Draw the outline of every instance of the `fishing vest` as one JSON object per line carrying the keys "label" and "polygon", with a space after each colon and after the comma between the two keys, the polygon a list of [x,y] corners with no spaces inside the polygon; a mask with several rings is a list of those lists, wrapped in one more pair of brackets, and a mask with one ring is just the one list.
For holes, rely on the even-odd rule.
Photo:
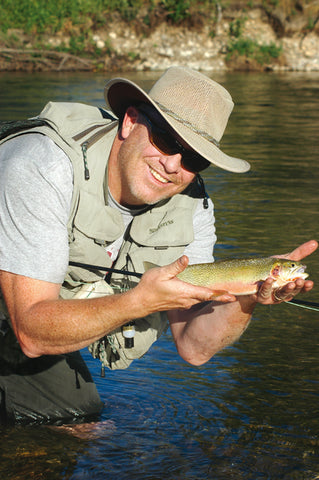
{"label": "fishing vest", "polygon": [[[107,164],[110,151],[118,129],[118,119],[110,112],[95,107],[77,103],[57,103],[49,102],[34,121],[32,127],[7,135],[0,144],[21,134],[38,133],[48,136],[63,150],[72,162],[73,172],[73,192],[68,223],[69,261],[96,266],[111,267],[112,262],[106,250],[107,246],[124,234],[124,239],[114,266],[117,270],[144,273],[144,262],[151,262],[158,265],[165,265],[174,261],[183,254],[185,247],[194,240],[193,216],[203,192],[197,183],[191,184],[184,192],[150,207],[147,211],[135,216],[126,230],[120,212],[108,205]],[[167,326],[167,315],[159,312],[135,321],[134,347],[126,349],[121,327],[89,347],[91,354],[102,361],[102,365],[112,369],[125,368],[136,358],[141,358]],[[109,286],[104,282],[105,270],[69,266],[59,295],[65,299],[81,296],[81,290],[89,284],[100,286],[94,295],[94,288],[88,290],[91,297],[119,292],[132,288],[137,284],[138,278],[125,274],[115,273],[110,276]]]}

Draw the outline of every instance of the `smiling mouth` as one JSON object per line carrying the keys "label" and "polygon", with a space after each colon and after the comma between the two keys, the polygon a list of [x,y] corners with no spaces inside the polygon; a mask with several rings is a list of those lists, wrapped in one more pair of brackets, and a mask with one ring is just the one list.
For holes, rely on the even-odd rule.
{"label": "smiling mouth", "polygon": [[168,180],[163,177],[156,171],[152,168],[150,166],[150,171],[153,177],[160,182],[164,184],[170,183],[169,180]]}

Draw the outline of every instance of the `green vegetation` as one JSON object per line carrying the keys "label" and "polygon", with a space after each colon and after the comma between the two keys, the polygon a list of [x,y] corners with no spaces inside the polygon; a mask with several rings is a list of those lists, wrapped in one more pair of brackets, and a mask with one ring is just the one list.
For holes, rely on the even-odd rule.
{"label": "green vegetation", "polygon": [[242,35],[243,28],[246,18],[246,17],[242,18],[239,18],[234,21],[231,21],[229,25],[229,33],[231,37],[235,37],[238,38]]}
{"label": "green vegetation", "polygon": [[5,31],[9,28],[20,28],[27,32],[42,33],[54,33],[71,25],[80,25],[85,28],[88,23],[88,17],[95,27],[108,23],[110,14],[117,12],[123,20],[132,21],[143,9],[146,25],[153,12],[161,12],[162,16],[174,23],[178,23],[190,17],[195,10],[210,9],[212,5],[216,4],[217,0],[200,0],[196,1],[188,0],[66,0],[1,0],[0,7],[0,30]]}
{"label": "green vegetation", "polygon": [[2,0],[0,6],[1,30],[5,31],[9,28],[19,28],[27,32],[42,33],[47,30],[53,33],[61,29],[66,21],[71,20],[73,24],[77,24],[82,21],[90,11],[90,5],[99,2],[71,0],[66,1],[62,0],[53,1],[49,0]]}
{"label": "green vegetation", "polygon": [[[18,28],[27,32],[38,33],[54,33],[60,30],[68,29],[72,26],[79,26],[84,30],[89,26],[98,27],[110,21],[110,15],[116,12],[124,20],[131,21],[140,15],[147,26],[151,23],[150,19],[155,16],[167,21],[177,24],[190,19],[196,14],[206,18],[216,15],[216,6],[220,9],[233,8],[243,10],[253,8],[255,2],[250,0],[115,0],[0,0],[0,30],[4,32],[10,28]],[[297,9],[305,9],[311,5],[312,0],[262,0],[261,5],[269,11],[277,7],[289,15],[293,15]]]}
{"label": "green vegetation", "polygon": [[[162,22],[166,22],[172,25],[184,25],[190,28],[201,28],[208,23],[211,30],[211,36],[214,37],[217,23],[222,19],[227,18],[227,11],[237,12],[229,22],[229,40],[227,57],[230,61],[241,56],[253,59],[259,64],[267,63],[281,54],[281,48],[275,45],[261,45],[245,37],[244,30],[248,10],[257,6],[253,0],[0,0],[0,43],[9,48],[20,48],[29,42],[36,48],[69,53],[77,56],[99,58],[112,52],[110,44],[106,41],[102,47],[92,40],[94,32],[107,26],[114,20],[122,20],[135,27],[138,34],[146,35]],[[318,11],[311,6],[316,3],[311,0],[261,0],[260,4],[269,15],[275,8],[284,13],[283,18],[289,18],[302,11],[306,19],[306,30],[312,30],[319,20]],[[47,44],[49,36],[58,36],[61,40],[55,44]],[[139,55],[132,51],[128,56],[132,61]],[[21,31],[26,34],[27,40],[21,40]],[[17,30],[20,34],[16,35]]]}
{"label": "green vegetation", "polygon": [[[6,44],[10,46],[16,46],[17,42],[14,34],[7,35],[8,30],[17,29],[33,36],[54,35],[60,32],[70,38],[68,45],[61,45],[55,48],[60,51],[67,51],[75,55],[87,53],[91,55],[94,48],[91,41],[92,31],[109,24],[115,16],[127,22],[135,22],[144,25],[145,29],[153,27],[155,18],[157,22],[166,21],[172,24],[179,24],[196,14],[204,16],[219,0],[94,0],[0,0],[0,33]],[[108,51],[110,47],[106,46],[104,51]]]}
{"label": "green vegetation", "polygon": [[256,42],[248,38],[239,38],[230,42],[228,46],[227,61],[239,56],[255,60],[259,65],[264,65],[270,63],[271,60],[279,58],[282,51],[282,48],[272,43],[268,45],[260,45]]}
{"label": "green vegetation", "polygon": [[228,50],[226,58],[229,61],[241,57],[254,60],[257,64],[262,65],[268,64],[274,59],[278,59],[282,51],[282,48],[273,43],[269,44],[270,45],[261,44],[249,38],[243,36],[243,31],[246,19],[246,16],[242,16],[233,21],[231,21],[229,25],[229,35],[230,39],[227,48]]}

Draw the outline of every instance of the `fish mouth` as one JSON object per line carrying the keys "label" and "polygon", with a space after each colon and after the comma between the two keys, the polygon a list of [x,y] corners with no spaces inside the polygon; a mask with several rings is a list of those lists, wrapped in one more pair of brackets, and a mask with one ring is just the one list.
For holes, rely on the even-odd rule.
{"label": "fish mouth", "polygon": [[297,261],[289,261],[280,265],[275,265],[274,269],[271,272],[274,278],[276,278],[278,284],[284,285],[286,283],[290,282],[294,282],[298,279],[302,279],[305,280],[309,275],[305,271],[307,267],[306,265],[302,264]]}
{"label": "fish mouth", "polygon": [[293,272],[294,274],[296,279],[299,278],[305,279],[310,275],[304,271],[307,269],[305,265],[301,265]]}

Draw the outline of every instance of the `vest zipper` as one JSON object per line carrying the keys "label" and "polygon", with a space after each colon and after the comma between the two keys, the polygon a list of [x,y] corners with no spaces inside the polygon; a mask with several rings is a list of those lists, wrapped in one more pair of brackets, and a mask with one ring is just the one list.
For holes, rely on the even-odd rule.
{"label": "vest zipper", "polygon": [[93,126],[87,129],[72,137],[76,142],[84,137],[89,133],[98,128],[101,128],[100,130],[96,132],[90,137],[84,141],[80,144],[82,152],[84,168],[84,176],[85,180],[90,180],[90,174],[87,161],[87,150],[107,133],[111,130],[118,125],[118,121],[113,121],[108,125],[103,127],[103,128],[99,125]]}

